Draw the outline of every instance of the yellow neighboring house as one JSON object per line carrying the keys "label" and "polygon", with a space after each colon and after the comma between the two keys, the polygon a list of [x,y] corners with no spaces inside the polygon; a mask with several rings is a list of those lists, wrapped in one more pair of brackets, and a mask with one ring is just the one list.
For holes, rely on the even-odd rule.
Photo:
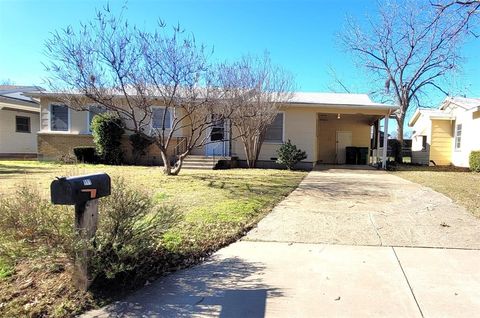
{"label": "yellow neighboring house", "polygon": [[409,125],[414,131],[412,138],[412,163],[428,165],[453,165],[461,167],[469,167],[469,156],[471,151],[480,150],[480,98],[448,97],[441,104],[438,109],[418,109],[410,120]]}
{"label": "yellow neighboring house", "polygon": [[[380,140],[379,122],[397,110],[397,106],[374,103],[366,94],[304,93],[298,92],[289,102],[282,104],[276,119],[267,132],[265,141],[262,147],[258,163],[259,167],[275,167],[276,152],[283,143],[289,140],[307,153],[308,158],[301,163],[301,168],[310,169],[317,163],[338,164],[346,164],[346,147],[362,147],[370,152],[372,136],[374,148],[382,148],[387,140]],[[40,99],[40,130],[38,134],[38,153],[41,160],[53,160],[67,153],[72,153],[73,148],[79,146],[93,146],[90,124],[93,115],[98,112],[98,106],[87,104],[91,106],[90,111],[75,111],[58,102],[56,94],[50,91],[30,95]],[[234,130],[227,121],[215,127],[215,135],[208,144],[193,150],[191,157],[237,158],[241,167],[245,162],[244,149]],[[151,146],[144,160],[146,164],[161,164],[161,158],[155,146]],[[373,151],[375,163],[386,160],[386,151],[381,150]],[[153,117],[162,118],[165,109],[161,104],[152,107],[155,113]],[[188,136],[178,131],[177,142]],[[130,151],[124,142],[124,152],[128,160]],[[157,127],[157,123],[153,119],[150,126]],[[171,120],[167,120],[167,125],[171,125]],[[155,116],[157,110],[161,115]],[[172,149],[176,147],[174,142]]]}
{"label": "yellow neighboring house", "polygon": [[39,118],[40,110],[38,101],[24,94],[41,91],[41,88],[34,86],[0,85],[0,158],[29,158],[36,157],[37,153],[37,133],[39,129],[40,122]]}

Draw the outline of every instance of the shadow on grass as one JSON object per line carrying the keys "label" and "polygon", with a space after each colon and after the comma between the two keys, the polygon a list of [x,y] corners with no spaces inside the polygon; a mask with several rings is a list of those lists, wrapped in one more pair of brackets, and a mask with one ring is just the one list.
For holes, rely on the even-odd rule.
{"label": "shadow on grass", "polygon": [[404,164],[400,165],[396,165],[396,171],[419,171],[438,172],[471,172],[469,168],[462,167],[448,166],[433,166],[417,165]]}
{"label": "shadow on grass", "polygon": [[[266,302],[267,297],[282,297],[282,292],[277,289],[262,282],[261,278],[265,268],[263,264],[248,262],[236,257],[224,259],[213,258],[202,264],[187,270],[183,270],[158,280],[150,285],[139,290],[130,296],[105,308],[103,314],[116,317],[189,317],[199,315],[210,315],[222,317],[244,317],[261,318],[265,316]],[[94,312],[91,317],[96,317]]]}
{"label": "shadow on grass", "polygon": [[43,173],[46,171],[51,171],[53,167],[49,166],[37,166],[33,167],[27,166],[18,165],[4,164],[0,162],[0,174],[13,174],[34,173]]}

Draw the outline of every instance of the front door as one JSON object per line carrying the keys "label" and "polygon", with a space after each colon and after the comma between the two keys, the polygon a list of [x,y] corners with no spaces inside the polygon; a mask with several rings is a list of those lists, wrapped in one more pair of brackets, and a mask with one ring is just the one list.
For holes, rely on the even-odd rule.
{"label": "front door", "polygon": [[336,163],[339,164],[345,164],[346,160],[346,147],[348,147],[352,146],[352,132],[350,131],[337,131],[336,134]]}
{"label": "front door", "polygon": [[207,133],[209,133],[209,137],[205,146],[205,152],[207,156],[227,156],[229,151],[229,145],[228,141],[229,137],[228,124],[226,120],[220,119],[216,120],[214,115],[212,115],[212,122],[213,122],[212,126]]}

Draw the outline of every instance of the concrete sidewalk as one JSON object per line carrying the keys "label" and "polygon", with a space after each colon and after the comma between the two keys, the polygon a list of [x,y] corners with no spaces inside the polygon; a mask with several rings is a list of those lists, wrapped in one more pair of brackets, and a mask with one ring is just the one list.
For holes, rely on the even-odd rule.
{"label": "concrete sidewalk", "polygon": [[480,251],[473,250],[355,246],[241,241],[219,251],[206,263],[169,275],[125,299],[100,310],[87,313],[84,317],[304,317],[473,317],[480,313],[480,273],[477,268],[480,263]]}
{"label": "concrete sidewalk", "polygon": [[167,276],[140,290],[123,301],[86,314],[84,317],[243,317],[253,318],[270,317],[472,317],[479,316],[480,308],[480,221],[446,197],[430,189],[380,171],[331,169],[320,171],[312,171],[293,192],[268,215],[243,240],[218,251],[205,263]]}

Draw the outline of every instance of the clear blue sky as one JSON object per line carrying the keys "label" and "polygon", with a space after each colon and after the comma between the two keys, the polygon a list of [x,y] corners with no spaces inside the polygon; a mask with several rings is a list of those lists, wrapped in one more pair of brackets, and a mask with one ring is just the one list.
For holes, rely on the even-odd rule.
{"label": "clear blue sky", "polygon": [[[341,30],[346,16],[351,15],[361,21],[367,13],[373,14],[376,1],[371,0],[279,1],[254,1],[250,0],[222,1],[191,0],[149,1],[130,0],[127,4],[127,16],[130,22],[146,28],[153,27],[159,17],[170,25],[179,23],[187,30],[193,32],[199,41],[214,47],[215,51],[214,56],[219,59],[233,59],[247,53],[260,54],[266,49],[270,52],[273,60],[295,74],[299,90],[306,91],[330,91],[332,86],[332,78],[329,74],[329,67],[333,67],[338,75],[352,91],[369,93],[370,89],[364,70],[356,68],[351,56],[342,52],[336,40],[336,34]],[[52,31],[70,25],[77,26],[79,21],[87,21],[92,19],[96,8],[100,8],[107,2],[87,0],[69,1],[42,0],[0,0],[0,80],[10,79],[17,84],[42,84],[42,78],[45,74],[42,66],[44,42]],[[469,96],[480,97],[480,38],[467,44],[463,50],[466,60],[463,73],[455,76],[451,91],[458,91],[458,87],[467,88],[463,92]],[[118,9],[123,5],[124,1],[110,1],[110,8]],[[436,103],[444,96],[438,95],[433,98],[432,103]]]}

